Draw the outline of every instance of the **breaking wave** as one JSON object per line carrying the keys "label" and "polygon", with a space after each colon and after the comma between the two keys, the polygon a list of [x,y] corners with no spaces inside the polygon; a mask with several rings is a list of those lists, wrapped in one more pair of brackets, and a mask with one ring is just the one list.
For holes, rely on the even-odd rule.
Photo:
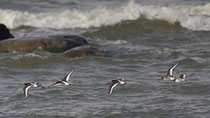
{"label": "breaking wave", "polygon": [[51,12],[45,13],[47,12],[41,13],[33,13],[17,11],[9,10],[4,10],[0,9],[0,23],[4,23],[11,29],[13,29],[22,26],[29,26],[39,28],[65,29],[66,28],[84,28],[99,27],[116,24],[126,20],[136,20],[142,16],[150,20],[164,20],[172,24],[176,22],[179,22],[181,26],[191,30],[203,30],[210,31],[210,4],[207,4],[200,6],[181,5],[177,6],[164,6],[144,5],[138,4],[132,1],[123,6],[116,8],[109,8],[111,9],[105,8],[95,9],[87,12],[76,10],[67,10],[59,13]]}

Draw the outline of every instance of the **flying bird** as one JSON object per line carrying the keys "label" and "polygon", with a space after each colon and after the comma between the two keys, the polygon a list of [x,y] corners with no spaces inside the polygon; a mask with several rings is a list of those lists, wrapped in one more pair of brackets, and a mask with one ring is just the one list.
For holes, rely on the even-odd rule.
{"label": "flying bird", "polygon": [[121,85],[127,84],[124,82],[124,79],[119,79],[117,80],[111,80],[111,84],[112,83],[109,89],[109,91],[108,95],[111,95],[113,91],[113,90],[116,86],[120,84]]}
{"label": "flying bird", "polygon": [[70,83],[68,83],[69,80],[71,76],[74,71],[74,68],[72,71],[65,76],[63,80],[59,81],[57,81],[51,86],[64,85],[70,85]]}
{"label": "flying bird", "polygon": [[183,73],[182,76],[181,74],[179,78],[176,78],[172,81],[177,82],[184,82],[185,80],[185,75]]}
{"label": "flying bird", "polygon": [[166,76],[165,77],[161,77],[162,80],[172,80],[172,82],[175,78],[173,75],[173,71],[179,63],[174,64],[171,68],[169,68]]}
{"label": "flying bird", "polygon": [[23,89],[25,98],[27,98],[28,94],[28,89],[31,87],[40,87],[44,88],[42,85],[36,82],[31,82],[27,83],[24,83],[24,85],[25,85]]}

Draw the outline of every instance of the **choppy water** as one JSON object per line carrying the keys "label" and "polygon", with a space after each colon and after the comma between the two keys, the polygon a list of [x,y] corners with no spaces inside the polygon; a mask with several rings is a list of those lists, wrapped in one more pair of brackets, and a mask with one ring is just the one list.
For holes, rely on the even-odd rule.
{"label": "choppy water", "polygon": [[[18,2],[10,0],[3,0],[0,5],[0,22],[5,23],[16,37],[32,36],[34,37],[55,34],[60,34],[64,33],[81,35],[88,38],[89,43],[97,44],[114,55],[113,57],[87,57],[71,59],[61,57],[61,53],[51,53],[40,50],[30,53],[17,52],[5,53],[0,53],[0,117],[21,118],[25,117],[34,118],[38,117],[47,118],[83,117],[108,118],[188,118],[205,118],[209,117],[210,109],[210,73],[210,26],[209,21],[210,10],[208,2],[184,1],[179,0],[173,1],[144,1],[135,1],[127,3],[129,1],[83,1],[51,0],[47,2],[37,1],[24,1]],[[23,97],[23,83],[32,81],[36,81],[46,86],[53,84],[57,80],[61,80],[72,68],[76,69],[70,80],[71,86],[49,88],[45,89],[37,88],[31,88],[29,91],[29,96],[27,100]],[[167,73],[168,68],[177,62],[181,62],[173,73],[177,76],[181,74],[186,74],[186,82],[182,83],[177,83],[162,81],[159,78]],[[123,86],[118,86],[110,97],[107,96],[109,86],[108,82],[112,79],[120,79],[125,77],[127,84]]]}

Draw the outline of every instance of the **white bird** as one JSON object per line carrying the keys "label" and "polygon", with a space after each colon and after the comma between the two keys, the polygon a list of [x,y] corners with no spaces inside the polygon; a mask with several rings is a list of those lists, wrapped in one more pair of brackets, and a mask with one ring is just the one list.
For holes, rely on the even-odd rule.
{"label": "white bird", "polygon": [[111,95],[113,91],[113,90],[118,84],[122,85],[127,83],[124,82],[124,79],[119,79],[117,80],[111,80],[111,84],[112,83],[109,89],[109,91],[108,95]]}
{"label": "white bird", "polygon": [[175,78],[173,75],[173,68],[174,70],[179,63],[176,63],[176,64],[172,66],[172,67],[168,69],[167,75],[165,77],[161,77],[162,80],[172,80],[172,82]]}
{"label": "white bird", "polygon": [[57,81],[51,86],[62,85],[70,85],[70,83],[68,83],[69,80],[71,76],[74,71],[74,68],[70,73],[65,76],[63,80],[59,81]]}
{"label": "white bird", "polygon": [[27,83],[24,83],[25,87],[23,89],[25,98],[27,98],[28,94],[28,89],[31,87],[40,87],[40,86],[44,88],[43,86],[35,82],[31,82]]}
{"label": "white bird", "polygon": [[185,80],[185,75],[183,73],[182,76],[181,74],[179,78],[176,78],[172,81],[177,82],[184,82]]}

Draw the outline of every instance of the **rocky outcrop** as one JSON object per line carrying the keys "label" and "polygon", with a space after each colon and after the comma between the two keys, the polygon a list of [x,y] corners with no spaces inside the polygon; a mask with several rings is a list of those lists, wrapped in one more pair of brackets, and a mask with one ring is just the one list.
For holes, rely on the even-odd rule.
{"label": "rocky outcrop", "polygon": [[8,28],[3,24],[0,24],[0,41],[3,40],[11,38],[15,38],[14,37],[10,32]]}
{"label": "rocky outcrop", "polygon": [[91,56],[106,56],[105,52],[103,51],[98,50],[98,49],[91,46],[90,46],[85,38],[77,35],[58,35],[39,37],[30,37],[16,38],[11,34],[6,26],[2,24],[0,24],[0,32],[1,30],[0,39],[0,52],[22,51],[25,52],[32,52],[37,49],[39,48],[46,51],[55,53],[64,52],[63,55],[65,57],[72,58],[76,57]]}
{"label": "rocky outcrop", "polygon": [[46,51],[58,53],[59,52],[63,52],[69,49],[80,46],[87,45],[88,45],[88,43],[85,38],[81,37],[82,36],[72,35],[54,35],[56,36],[40,37],[32,38],[28,37],[24,37],[24,39],[16,38],[0,41],[0,52],[20,51],[28,52],[32,52],[37,49],[40,48]]}

